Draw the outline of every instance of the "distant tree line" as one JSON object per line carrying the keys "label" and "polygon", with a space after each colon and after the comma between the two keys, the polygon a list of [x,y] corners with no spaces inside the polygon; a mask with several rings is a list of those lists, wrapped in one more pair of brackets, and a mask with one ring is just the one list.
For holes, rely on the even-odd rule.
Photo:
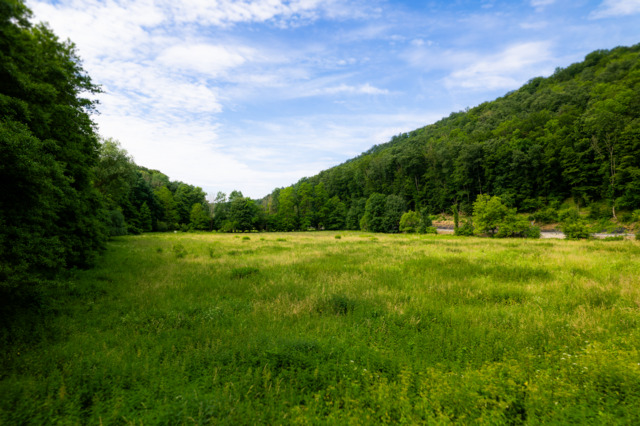
{"label": "distant tree line", "polygon": [[98,162],[94,171],[94,184],[102,196],[108,215],[108,234],[112,236],[131,234],[138,234],[142,232],[180,230],[211,230],[209,206],[206,200],[206,194],[201,188],[177,181],[170,181],[166,175],[156,170],[152,170],[136,165],[116,140],[108,139],[100,143]]}

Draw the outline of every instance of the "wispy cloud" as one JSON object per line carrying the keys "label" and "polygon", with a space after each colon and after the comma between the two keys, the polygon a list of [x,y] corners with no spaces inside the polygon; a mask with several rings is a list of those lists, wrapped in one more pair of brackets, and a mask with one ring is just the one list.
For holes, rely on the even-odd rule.
{"label": "wispy cloud", "polygon": [[351,94],[379,95],[389,94],[389,91],[385,89],[380,89],[371,85],[367,82],[366,84],[354,86],[345,84],[341,84],[338,86],[327,87],[310,92],[308,96],[321,95]]}
{"label": "wispy cloud", "polygon": [[540,11],[544,9],[545,7],[555,3],[555,0],[531,0],[530,3],[532,7],[536,8],[536,10]]}
{"label": "wispy cloud", "polygon": [[589,15],[591,19],[598,19],[632,15],[640,13],[640,0],[604,0],[596,10]]}
{"label": "wispy cloud", "polygon": [[448,88],[460,88],[476,90],[481,89],[513,89],[528,79],[542,72],[551,57],[550,42],[528,42],[511,46],[497,54],[481,58],[459,70],[453,72],[443,80]]}
{"label": "wispy cloud", "polygon": [[174,45],[169,47],[160,53],[156,59],[160,65],[167,66],[172,69],[186,71],[194,71],[208,77],[217,77],[225,70],[236,67],[243,64],[252,56],[252,49],[248,48],[241,48],[231,49],[227,47],[215,45],[194,43],[190,44]]}

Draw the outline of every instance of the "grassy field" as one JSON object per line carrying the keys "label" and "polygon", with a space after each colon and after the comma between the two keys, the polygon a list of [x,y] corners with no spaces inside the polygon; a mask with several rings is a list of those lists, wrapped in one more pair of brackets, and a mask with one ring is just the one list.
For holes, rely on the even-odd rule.
{"label": "grassy field", "polygon": [[442,236],[415,236],[325,232],[276,234],[154,234],[115,239],[96,269],[76,272],[42,291],[5,295],[0,342],[0,424],[139,424],[370,423],[391,422],[414,423],[640,423],[640,243],[632,241],[499,240]]}

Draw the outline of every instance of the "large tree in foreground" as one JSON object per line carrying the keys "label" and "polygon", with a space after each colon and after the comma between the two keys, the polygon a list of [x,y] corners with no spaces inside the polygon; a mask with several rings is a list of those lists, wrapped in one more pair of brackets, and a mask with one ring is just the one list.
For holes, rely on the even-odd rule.
{"label": "large tree in foreground", "polygon": [[86,96],[99,91],[84,72],[71,42],[61,42],[46,26],[29,24],[30,12],[20,0],[0,0],[0,284],[15,285],[53,274],[63,267],[88,265],[105,242],[103,209],[100,196],[94,187],[92,171],[98,157],[98,141],[89,115],[95,103]]}

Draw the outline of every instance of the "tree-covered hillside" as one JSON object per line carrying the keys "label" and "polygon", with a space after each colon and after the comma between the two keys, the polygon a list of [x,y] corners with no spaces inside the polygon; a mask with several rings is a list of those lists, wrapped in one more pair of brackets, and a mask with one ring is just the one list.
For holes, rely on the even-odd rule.
{"label": "tree-covered hillside", "polygon": [[454,113],[434,124],[395,137],[388,143],[375,146],[360,156],[312,177],[303,179],[291,187],[275,190],[262,201],[270,229],[288,230],[314,227],[359,229],[368,203],[386,204],[389,209],[406,209],[436,213],[450,210],[455,203],[461,211],[469,213],[478,194],[498,195],[508,206],[531,212],[571,199],[580,207],[598,204],[602,214],[612,217],[640,208],[640,45],[597,51],[587,55],[584,61],[556,71],[552,76],[535,78],[519,89],[495,100],[461,112]]}
{"label": "tree-covered hillside", "polygon": [[30,23],[31,13],[21,0],[0,0],[0,288],[10,288],[52,277],[66,268],[89,266],[104,245],[109,236],[155,230],[186,229],[209,229],[210,222],[205,195],[201,188],[170,180],[160,172],[139,167],[114,140],[101,141],[91,117],[97,104],[91,95],[100,91],[83,69],[73,44],[69,41],[62,42],[46,25]]}

